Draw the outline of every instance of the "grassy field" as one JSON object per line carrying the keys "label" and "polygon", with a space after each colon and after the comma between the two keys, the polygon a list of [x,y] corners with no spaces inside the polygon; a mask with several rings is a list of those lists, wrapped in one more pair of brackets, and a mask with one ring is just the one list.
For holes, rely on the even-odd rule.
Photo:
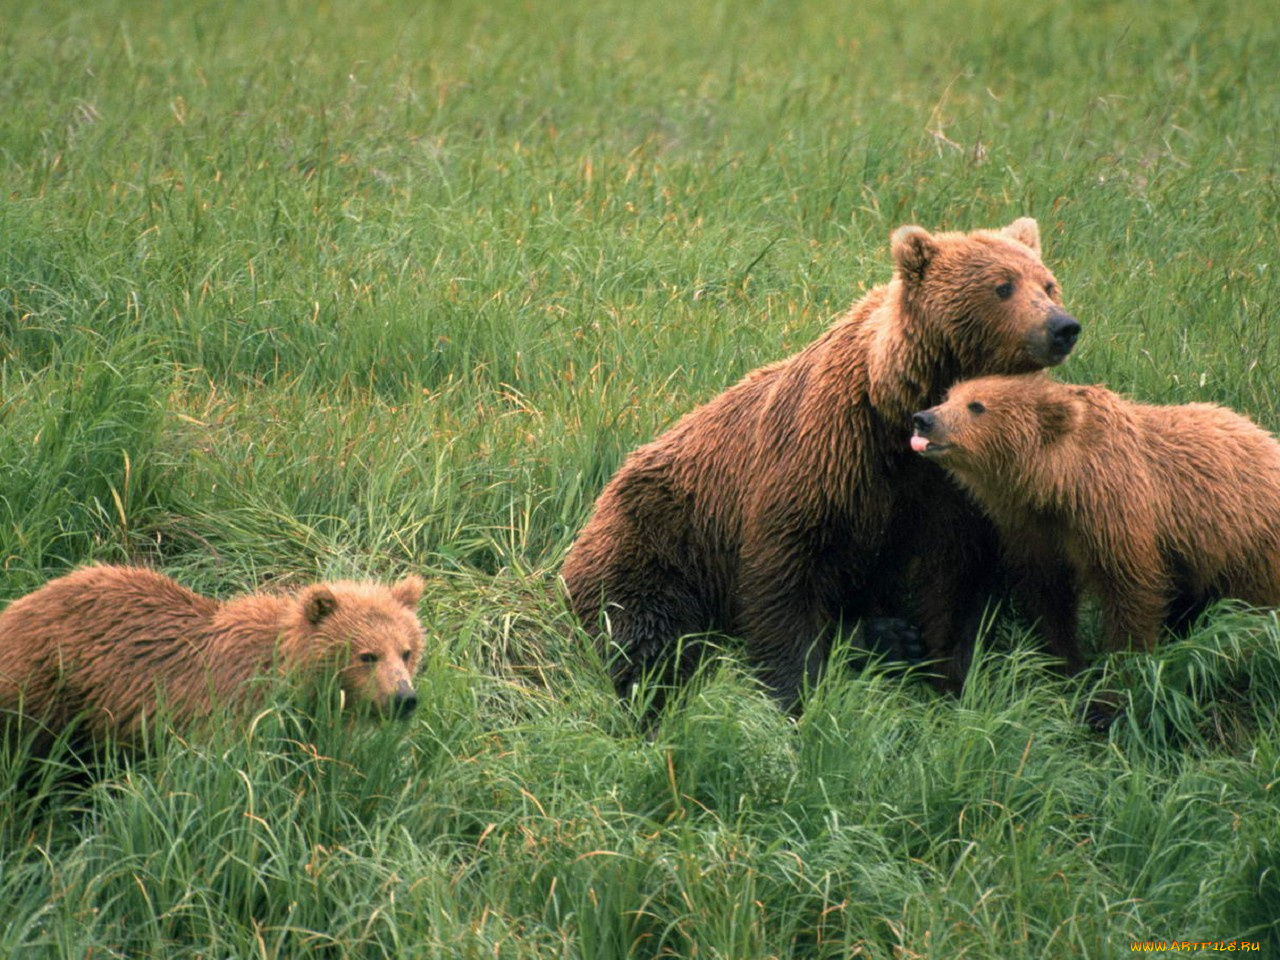
{"label": "grassy field", "polygon": [[888,234],[903,222],[960,230],[1038,217],[1049,261],[1086,332],[1061,375],[1161,402],[1222,401],[1280,429],[1280,24],[1263,0],[905,4],[725,0],[250,3],[0,2],[0,600],[18,596],[82,561],[146,561],[211,595],[323,577],[424,574],[431,652],[420,682],[424,705],[405,729],[310,726],[283,708],[200,740],[159,732],[145,760],[107,764],[89,787],[62,776],[67,754],[33,766],[19,750],[0,759],[0,957],[1002,958],[1120,956],[1143,944],[1250,944],[1269,957],[1280,951],[1280,629],[1276,616],[1225,609],[1154,656],[1111,656],[1100,676],[1131,708],[1107,738],[1089,734],[1075,718],[1094,681],[1057,679],[1016,629],[998,626],[963,698],[940,698],[919,678],[873,669],[832,670],[798,722],[784,718],[732,660],[713,669],[649,729],[623,704],[563,612],[555,570],[598,492],[626,452],[749,370],[809,342],[852,298],[889,276]]}

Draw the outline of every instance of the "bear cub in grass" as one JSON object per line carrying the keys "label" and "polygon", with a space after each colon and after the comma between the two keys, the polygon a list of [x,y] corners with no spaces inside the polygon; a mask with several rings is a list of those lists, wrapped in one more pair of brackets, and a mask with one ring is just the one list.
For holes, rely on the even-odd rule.
{"label": "bear cub in grass", "polygon": [[1163,625],[1181,626],[1215,598],[1235,598],[1259,606],[1280,605],[1280,444],[1252,421],[1223,407],[1201,403],[1163,407],[1132,402],[1102,387],[1061,384],[1041,375],[976,379],[954,386],[943,404],[915,415],[912,448],[949,471],[976,498],[996,524],[1012,570],[1021,576],[1017,595],[1029,615],[1037,620],[1049,649],[1073,672],[1082,666],[1076,631],[1077,600],[1084,591],[1100,598],[1108,646],[1152,649]]}
{"label": "bear cub in grass", "polygon": [[412,683],[423,650],[423,632],[415,612],[424,584],[412,575],[391,586],[341,581],[310,586],[290,595],[250,594],[222,602],[193,593],[170,578],[142,567],[89,566],[57,579],[12,603],[0,615],[0,713],[32,719],[54,737],[78,716],[90,739],[112,738],[129,744],[161,699],[180,722],[207,718],[214,709],[243,707],[255,697],[253,680],[280,671],[305,679],[335,676],[346,701],[387,715],[407,716],[418,704]]}
{"label": "bear cub in grass", "polygon": [[[634,451],[606,487],[561,569],[574,613],[603,644],[620,694],[647,672],[678,680],[694,663],[697,645],[679,638],[714,630],[738,635],[778,698],[790,706],[826,660],[833,626],[886,613],[918,621],[925,644],[935,655],[947,652],[970,608],[985,597],[974,578],[988,575],[979,544],[995,539],[979,512],[931,466],[913,457],[907,446],[913,412],[938,401],[955,380],[986,373],[1030,371],[1057,364],[1069,354],[1081,327],[1062,307],[1056,279],[1041,260],[1038,226],[1025,217],[1000,230],[933,234],[918,226],[902,226],[891,235],[894,276],[854,304],[823,336],[794,356],[752,372],[736,385],[686,416],[656,440]],[[908,577],[928,588],[906,592],[901,583]],[[926,516],[929,537],[919,536]]]}

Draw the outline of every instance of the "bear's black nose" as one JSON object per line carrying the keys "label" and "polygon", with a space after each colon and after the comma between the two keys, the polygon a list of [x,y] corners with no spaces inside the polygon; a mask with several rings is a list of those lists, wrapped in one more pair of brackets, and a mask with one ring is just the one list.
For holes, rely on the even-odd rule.
{"label": "bear's black nose", "polygon": [[405,685],[393,695],[391,705],[391,713],[397,718],[401,719],[406,718],[416,710],[418,703],[418,696],[413,689]]}
{"label": "bear's black nose", "polygon": [[1075,318],[1061,310],[1055,310],[1050,313],[1048,320],[1048,329],[1055,348],[1065,354],[1069,352],[1075,344],[1081,331],[1081,326]]}
{"label": "bear's black nose", "polygon": [[933,413],[929,411],[923,411],[913,415],[912,420],[916,432],[921,435],[926,435],[931,431],[935,421],[935,417]]}

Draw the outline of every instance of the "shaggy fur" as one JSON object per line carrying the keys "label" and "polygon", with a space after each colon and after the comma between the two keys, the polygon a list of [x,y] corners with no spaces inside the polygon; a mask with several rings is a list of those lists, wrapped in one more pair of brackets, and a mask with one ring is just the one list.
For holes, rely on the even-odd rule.
{"label": "shaggy fur", "polygon": [[16,601],[0,614],[0,712],[32,717],[54,735],[78,716],[91,739],[108,735],[128,743],[162,696],[176,718],[190,721],[205,717],[216,707],[240,707],[253,698],[253,680],[278,670],[307,676],[334,675],[349,702],[366,703],[387,713],[406,714],[417,704],[411,681],[421,659],[424,638],[415,611],[423,589],[421,578],[410,576],[392,586],[344,582],[316,584],[291,595],[252,594],[221,602],[195,594],[166,576],[139,567],[91,566],[52,581]]}
{"label": "shaggy fur", "polygon": [[1280,444],[1247,418],[1214,404],[1156,406],[1131,402],[1099,386],[1072,386],[1034,376],[984,378],[955,385],[944,404],[916,415],[913,447],[948,470],[970,492],[994,520],[1012,568],[1020,574],[1019,596],[1028,613],[1037,618],[1049,647],[1073,672],[1082,665],[1075,628],[1078,600],[1083,591],[1099,596],[1109,646],[1152,648],[1163,624],[1178,625],[1215,598],[1229,597],[1264,606],[1280,605]]}
{"label": "shaggy fur", "polygon": [[[832,626],[840,620],[904,611],[919,618],[926,643],[935,652],[948,652],[980,591],[985,522],[959,492],[943,493],[931,466],[911,456],[907,446],[912,412],[939,400],[951,382],[968,375],[1034,370],[1063,361],[1080,328],[1062,309],[1055,278],[1040,260],[1037,223],[1024,217],[1002,230],[932,234],[914,225],[892,234],[893,278],[858,301],[820,339],[790,358],[758,370],[632,454],[607,486],[562,568],[574,613],[608,645],[619,691],[670,659],[682,636],[713,630],[739,634],[780,700],[793,704],[804,682],[813,680],[827,655]],[[906,608],[902,582],[908,575],[930,585]],[[915,537],[922,515],[932,518],[933,539],[925,545]],[[675,668],[677,677],[690,666],[687,655]]]}

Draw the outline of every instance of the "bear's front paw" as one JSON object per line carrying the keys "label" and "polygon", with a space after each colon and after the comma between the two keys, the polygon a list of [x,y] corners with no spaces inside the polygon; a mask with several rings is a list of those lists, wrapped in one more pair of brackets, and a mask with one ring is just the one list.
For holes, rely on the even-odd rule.
{"label": "bear's front paw", "polygon": [[1086,702],[1082,711],[1081,718],[1086,726],[1095,733],[1103,735],[1107,734],[1116,721],[1124,715],[1124,708],[1111,696],[1104,694],[1092,697]]}
{"label": "bear's front paw", "polygon": [[928,652],[918,628],[908,621],[894,617],[869,617],[861,621],[858,646],[882,657],[887,661],[902,662],[912,666],[920,664],[928,658]]}

